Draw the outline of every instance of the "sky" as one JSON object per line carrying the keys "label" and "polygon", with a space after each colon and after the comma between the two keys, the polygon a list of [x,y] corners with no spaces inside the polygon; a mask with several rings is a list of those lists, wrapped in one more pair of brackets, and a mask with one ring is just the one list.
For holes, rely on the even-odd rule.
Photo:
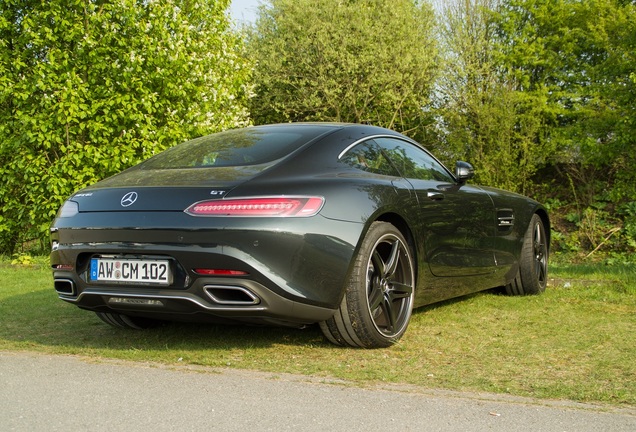
{"label": "sky", "polygon": [[242,22],[247,22],[252,23],[256,20],[257,8],[261,1],[259,0],[232,0],[230,7],[230,13],[231,17],[237,21]]}

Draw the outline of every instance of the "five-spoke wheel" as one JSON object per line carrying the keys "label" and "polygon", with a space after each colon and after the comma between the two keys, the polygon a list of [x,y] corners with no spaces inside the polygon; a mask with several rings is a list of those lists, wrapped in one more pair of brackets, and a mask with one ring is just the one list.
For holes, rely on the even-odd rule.
{"label": "five-spoke wheel", "polygon": [[387,222],[375,222],[371,226],[362,243],[354,264],[339,310],[334,316],[320,325],[326,337],[333,343],[348,346],[370,348],[390,346],[400,339],[406,330],[411,316],[415,287],[415,275],[413,258],[409,246],[404,237],[397,228]]}

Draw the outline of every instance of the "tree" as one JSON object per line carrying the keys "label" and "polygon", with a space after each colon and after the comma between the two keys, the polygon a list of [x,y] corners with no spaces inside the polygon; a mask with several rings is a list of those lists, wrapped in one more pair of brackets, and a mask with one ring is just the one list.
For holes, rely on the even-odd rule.
{"label": "tree", "polygon": [[586,233],[586,242],[593,248],[605,243],[617,228],[622,228],[624,243],[636,249],[636,174],[633,168],[636,158],[636,83],[633,78],[636,71],[636,5],[633,1],[611,0],[593,0],[585,1],[509,0],[502,3],[497,17],[502,64],[519,84],[519,91],[542,107],[537,113],[542,122],[541,139],[552,142],[555,150],[550,156],[552,165],[564,181],[569,203],[576,210],[567,217]]}
{"label": "tree", "polygon": [[630,76],[636,69],[636,8],[634,4],[614,0],[566,1],[552,2],[537,0],[512,0],[504,3],[499,19],[502,32],[502,64],[510,70],[522,85],[521,90],[527,94],[542,98],[547,108],[544,115],[550,138],[556,142],[559,149],[555,162],[579,166],[582,171],[601,166],[607,168],[628,153],[634,154],[634,132],[633,113],[636,108],[636,90]]}
{"label": "tree", "polygon": [[187,138],[244,124],[248,117],[246,103],[251,66],[240,53],[242,41],[231,31],[225,13],[229,0],[119,0],[114,2],[98,0],[0,0],[0,188],[0,253],[10,253],[26,242],[46,243],[48,227],[63,200],[75,190],[119,171]]}
{"label": "tree", "polygon": [[444,73],[440,74],[436,99],[441,150],[450,158],[468,160],[476,166],[477,179],[480,183],[526,193],[536,172],[546,161],[545,155],[549,153],[550,143],[540,138],[541,116],[537,115],[541,109],[532,98],[520,91],[518,82],[500,63],[497,33],[497,24],[493,17],[499,5],[500,0],[457,0],[441,3],[438,8],[441,12],[439,29],[442,55],[444,59]]}
{"label": "tree", "polygon": [[249,48],[256,61],[254,76],[256,95],[251,101],[251,112],[256,123],[296,121],[326,121],[371,123],[395,129],[414,135],[422,132],[426,117],[424,109],[428,103],[435,70],[436,49],[433,34],[434,17],[430,5],[409,0],[272,0],[260,8],[257,21],[249,36]]}

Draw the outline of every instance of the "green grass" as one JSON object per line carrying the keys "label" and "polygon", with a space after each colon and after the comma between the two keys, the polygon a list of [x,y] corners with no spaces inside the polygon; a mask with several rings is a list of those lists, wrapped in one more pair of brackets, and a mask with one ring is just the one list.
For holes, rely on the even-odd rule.
{"label": "green grass", "polygon": [[52,288],[52,280],[47,265],[15,266],[3,259],[0,263],[0,350],[22,350],[164,363],[177,365],[188,364],[304,374],[319,377],[344,379],[362,385],[380,382],[412,384],[428,388],[495,392],[541,398],[636,406],[636,267],[627,265],[606,267],[595,265],[573,265],[562,260],[551,267],[551,285],[544,295],[520,298],[487,292],[419,309],[414,313],[410,327],[402,341],[390,349],[362,350],[335,347],[325,341],[316,326],[302,330],[280,328],[175,324],[141,332],[115,329],[103,324],[95,315],[58,300]]}

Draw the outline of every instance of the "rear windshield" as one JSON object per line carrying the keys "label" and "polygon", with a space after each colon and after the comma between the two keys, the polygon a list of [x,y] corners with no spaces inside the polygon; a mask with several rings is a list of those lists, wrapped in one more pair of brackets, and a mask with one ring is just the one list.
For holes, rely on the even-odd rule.
{"label": "rear windshield", "polygon": [[284,157],[313,139],[332,129],[324,126],[312,125],[307,125],[302,127],[277,126],[255,127],[226,131],[202,137],[180,144],[161,153],[142,164],[141,169],[157,169],[243,166],[264,164]]}

